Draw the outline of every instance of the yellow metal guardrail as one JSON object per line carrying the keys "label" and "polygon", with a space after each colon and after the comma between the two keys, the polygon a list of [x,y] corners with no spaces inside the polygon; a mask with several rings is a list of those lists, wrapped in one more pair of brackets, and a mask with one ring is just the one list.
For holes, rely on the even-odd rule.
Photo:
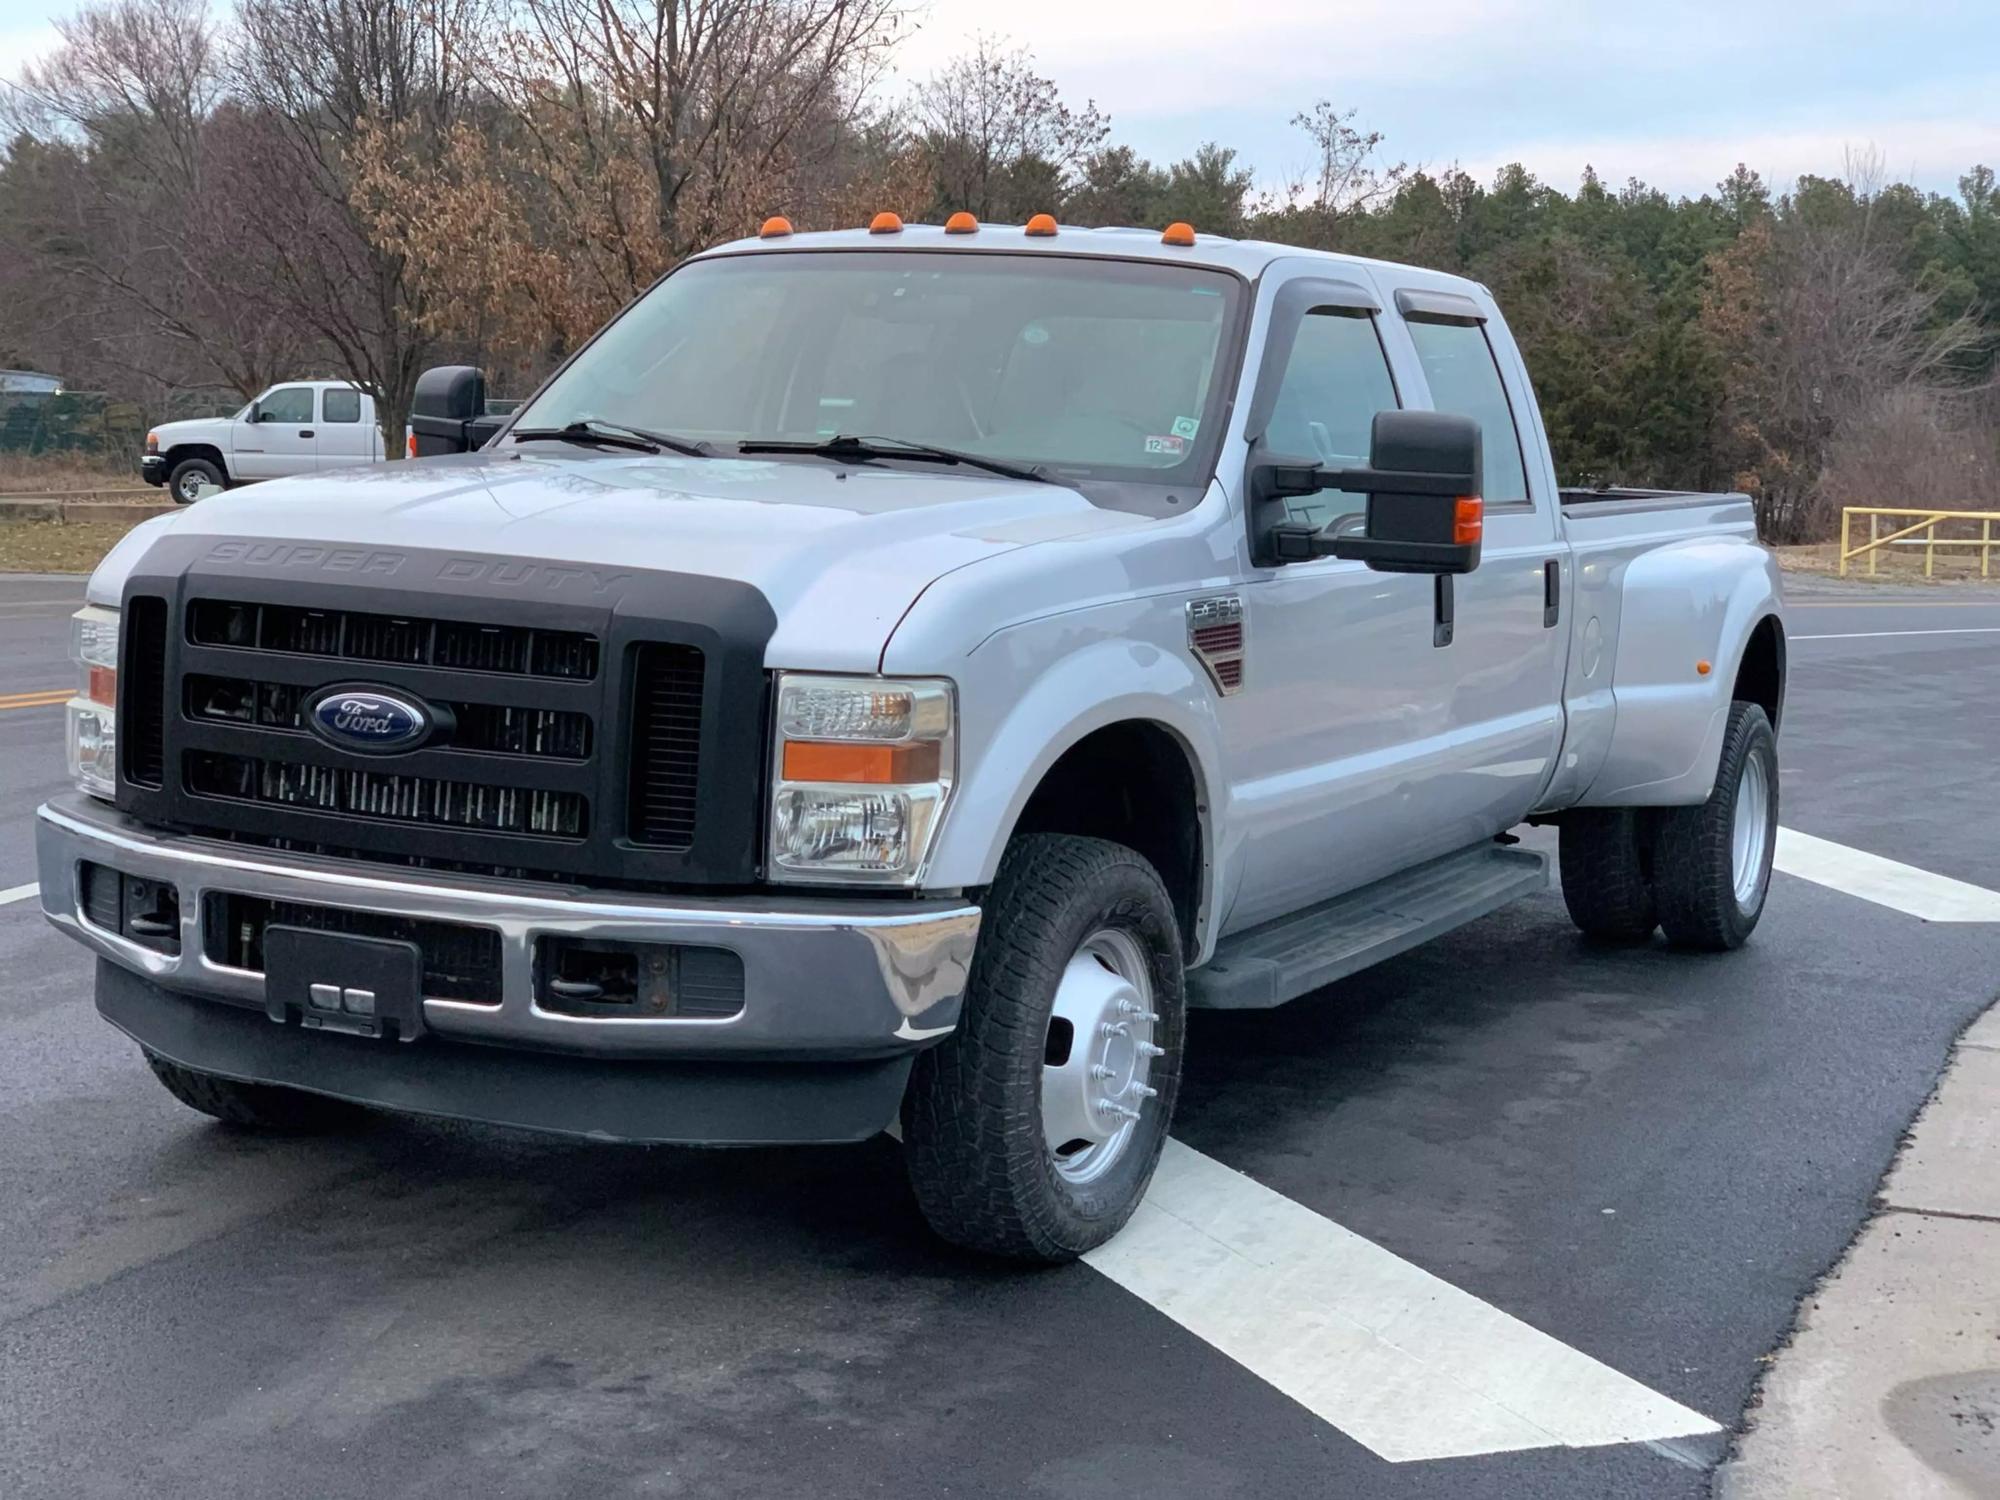
{"label": "yellow metal guardrail", "polygon": [[[1867,556],[1869,576],[1878,576],[1877,565],[1882,549],[1893,545],[1920,546],[1924,549],[1924,577],[1934,576],[1935,553],[1937,548],[1970,547],[1979,549],[1981,578],[1991,578],[1993,550],[2000,547],[2000,536],[1995,533],[1996,523],[2000,523],[2000,511],[1959,511],[1905,506],[1897,507],[1845,507],[1842,511],[1838,575],[1847,577],[1850,559]],[[1979,536],[1937,536],[1938,523],[1952,521],[1980,521]],[[1880,521],[1882,517],[1918,518],[1915,523],[1881,535]],[[1852,542],[1853,520],[1863,515],[1868,519],[1868,539],[1857,546]]]}

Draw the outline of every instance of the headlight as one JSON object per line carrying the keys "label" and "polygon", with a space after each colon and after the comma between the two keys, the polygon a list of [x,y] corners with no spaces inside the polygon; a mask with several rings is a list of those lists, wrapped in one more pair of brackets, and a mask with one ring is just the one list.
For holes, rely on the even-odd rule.
{"label": "headlight", "polygon": [[72,618],[71,653],[79,672],[78,691],[66,707],[67,760],[72,777],[83,791],[110,801],[115,796],[117,671],[120,617],[118,611],[91,606],[77,612]]}
{"label": "headlight", "polygon": [[949,794],[955,769],[955,702],[951,683],[937,679],[876,679],[784,674],[778,680],[770,850],[771,872],[778,879],[915,883]]}

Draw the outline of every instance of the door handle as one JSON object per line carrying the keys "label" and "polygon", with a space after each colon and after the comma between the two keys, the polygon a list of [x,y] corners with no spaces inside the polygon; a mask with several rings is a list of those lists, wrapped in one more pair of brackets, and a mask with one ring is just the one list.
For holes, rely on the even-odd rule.
{"label": "door handle", "polygon": [[308,439],[312,438],[316,435],[313,430],[309,429],[301,429],[297,435],[302,439]]}
{"label": "door handle", "polygon": [[1543,626],[1548,629],[1557,625],[1560,615],[1561,576],[1560,561],[1556,558],[1545,561],[1543,569],[1544,593]]}
{"label": "door handle", "polygon": [[1433,641],[1434,647],[1447,647],[1451,645],[1455,634],[1455,593],[1452,574],[1439,574],[1434,576],[1434,624]]}

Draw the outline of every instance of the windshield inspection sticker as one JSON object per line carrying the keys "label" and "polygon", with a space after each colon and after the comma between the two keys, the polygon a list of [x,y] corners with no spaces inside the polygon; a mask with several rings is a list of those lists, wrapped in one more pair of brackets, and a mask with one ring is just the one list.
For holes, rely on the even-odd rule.
{"label": "windshield inspection sticker", "polygon": [[1169,455],[1179,457],[1184,451],[1187,442],[1184,437],[1172,435],[1149,435],[1144,440],[1144,451],[1150,455]]}
{"label": "windshield inspection sticker", "polygon": [[1199,426],[1199,420],[1193,417],[1177,416],[1173,421],[1171,429],[1174,436],[1184,439],[1191,439],[1196,436]]}

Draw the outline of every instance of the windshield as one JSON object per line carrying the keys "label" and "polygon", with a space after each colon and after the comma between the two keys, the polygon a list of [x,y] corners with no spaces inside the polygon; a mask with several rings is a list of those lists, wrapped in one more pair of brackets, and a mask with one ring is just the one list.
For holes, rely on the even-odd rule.
{"label": "windshield", "polygon": [[744,440],[822,441],[838,435],[901,440],[1043,469],[1051,478],[1189,484],[1206,482],[1222,406],[1225,340],[1234,323],[1241,285],[1230,275],[1198,268],[1053,255],[811,251],[746,255],[693,262],[670,276],[600,335],[520,415],[519,426],[543,431],[590,419],[707,442],[723,453]]}

